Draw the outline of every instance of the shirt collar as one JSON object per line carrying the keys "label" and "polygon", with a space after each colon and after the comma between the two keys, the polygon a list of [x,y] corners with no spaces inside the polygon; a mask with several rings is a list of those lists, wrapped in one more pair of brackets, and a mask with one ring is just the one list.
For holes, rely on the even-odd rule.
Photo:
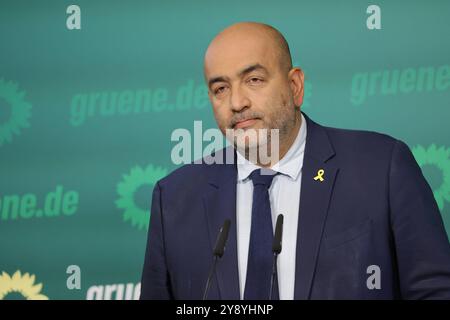
{"label": "shirt collar", "polygon": [[[298,177],[302,168],[306,139],[307,130],[305,118],[301,112],[301,126],[294,142],[284,157],[270,169],[290,177],[291,179],[296,180]],[[248,178],[252,171],[262,168],[249,161],[237,151],[237,159],[238,181],[242,181]]]}

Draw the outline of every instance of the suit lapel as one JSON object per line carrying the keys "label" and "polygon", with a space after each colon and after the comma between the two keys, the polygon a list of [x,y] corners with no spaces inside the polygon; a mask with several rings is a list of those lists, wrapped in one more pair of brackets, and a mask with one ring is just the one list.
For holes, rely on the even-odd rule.
{"label": "suit lapel", "polygon": [[[326,162],[334,156],[334,151],[325,129],[312,121],[304,114],[307,124],[307,133],[303,166],[301,188],[297,237],[296,269],[295,282],[295,290],[294,299],[308,299],[310,296],[310,292],[324,227],[335,179],[339,169],[334,165],[332,161]],[[319,176],[323,177],[323,181],[319,178],[313,179]],[[321,176],[319,170],[324,170]]]}
{"label": "suit lapel", "polygon": [[209,191],[204,195],[203,199],[205,207],[206,220],[208,221],[208,228],[211,248],[214,248],[218,232],[226,219],[230,219],[231,222],[228,239],[224,255],[217,264],[216,275],[221,299],[232,300],[240,300],[238,268],[237,247],[236,220],[236,192],[237,170],[235,165],[227,164],[225,165],[211,166],[212,171],[209,181]]}

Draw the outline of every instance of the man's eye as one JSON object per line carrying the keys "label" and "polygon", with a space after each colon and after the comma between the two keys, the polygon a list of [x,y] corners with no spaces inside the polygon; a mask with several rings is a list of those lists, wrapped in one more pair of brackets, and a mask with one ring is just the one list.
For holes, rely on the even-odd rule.
{"label": "man's eye", "polygon": [[216,94],[218,94],[222,93],[225,89],[225,87],[221,86],[223,87],[220,87],[214,90],[215,95]]}
{"label": "man's eye", "polygon": [[254,78],[250,78],[249,81],[251,84],[258,84],[264,81],[262,79],[253,77]]}

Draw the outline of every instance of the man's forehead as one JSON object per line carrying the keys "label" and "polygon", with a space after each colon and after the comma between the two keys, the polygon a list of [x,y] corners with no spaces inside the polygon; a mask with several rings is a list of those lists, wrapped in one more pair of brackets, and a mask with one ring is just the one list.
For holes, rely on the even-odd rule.
{"label": "man's forehead", "polygon": [[250,66],[258,65],[264,68],[256,68],[262,71],[270,72],[271,69],[277,57],[268,50],[263,48],[249,47],[246,46],[241,48],[229,48],[223,51],[217,50],[209,51],[205,56],[204,69],[205,67],[205,76],[209,78],[211,77],[224,76],[233,77]]}

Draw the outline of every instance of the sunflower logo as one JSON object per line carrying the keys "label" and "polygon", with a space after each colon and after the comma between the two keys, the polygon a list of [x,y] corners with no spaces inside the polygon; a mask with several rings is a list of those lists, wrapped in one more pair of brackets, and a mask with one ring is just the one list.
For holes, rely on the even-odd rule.
{"label": "sunflower logo", "polygon": [[157,181],[167,175],[167,170],[161,167],[155,167],[150,164],[144,169],[138,166],[133,167],[128,175],[124,174],[123,179],[117,186],[117,192],[120,197],[115,202],[117,207],[124,210],[123,217],[124,221],[131,221],[132,226],[136,226],[139,230],[143,228],[148,229],[149,223],[149,210],[145,210],[136,205],[134,200],[134,196],[138,189],[143,186],[149,185],[153,187]]}
{"label": "sunflower logo", "polygon": [[415,158],[419,165],[422,169],[426,166],[432,166],[437,169],[441,174],[441,184],[433,188],[433,193],[439,208],[442,211],[444,207],[444,201],[450,202],[450,148],[446,148],[442,146],[438,148],[434,143],[426,149],[419,145],[413,148],[412,152]]}
{"label": "sunflower logo", "polygon": [[23,128],[29,127],[29,123],[28,121],[31,115],[31,105],[24,100],[25,95],[24,91],[19,92],[17,83],[11,82],[6,82],[2,79],[0,79],[0,99],[5,100],[11,108],[11,114],[8,120],[4,123],[0,123],[0,146],[7,142],[11,142],[13,135],[19,135]]}
{"label": "sunflower logo", "polygon": [[30,300],[48,300],[48,297],[40,293],[42,287],[42,283],[38,284],[35,284],[35,275],[31,275],[28,273],[23,274],[23,276],[19,270],[14,273],[12,277],[4,271],[0,276],[0,300],[3,299],[12,293],[18,293],[22,295],[25,299]]}

